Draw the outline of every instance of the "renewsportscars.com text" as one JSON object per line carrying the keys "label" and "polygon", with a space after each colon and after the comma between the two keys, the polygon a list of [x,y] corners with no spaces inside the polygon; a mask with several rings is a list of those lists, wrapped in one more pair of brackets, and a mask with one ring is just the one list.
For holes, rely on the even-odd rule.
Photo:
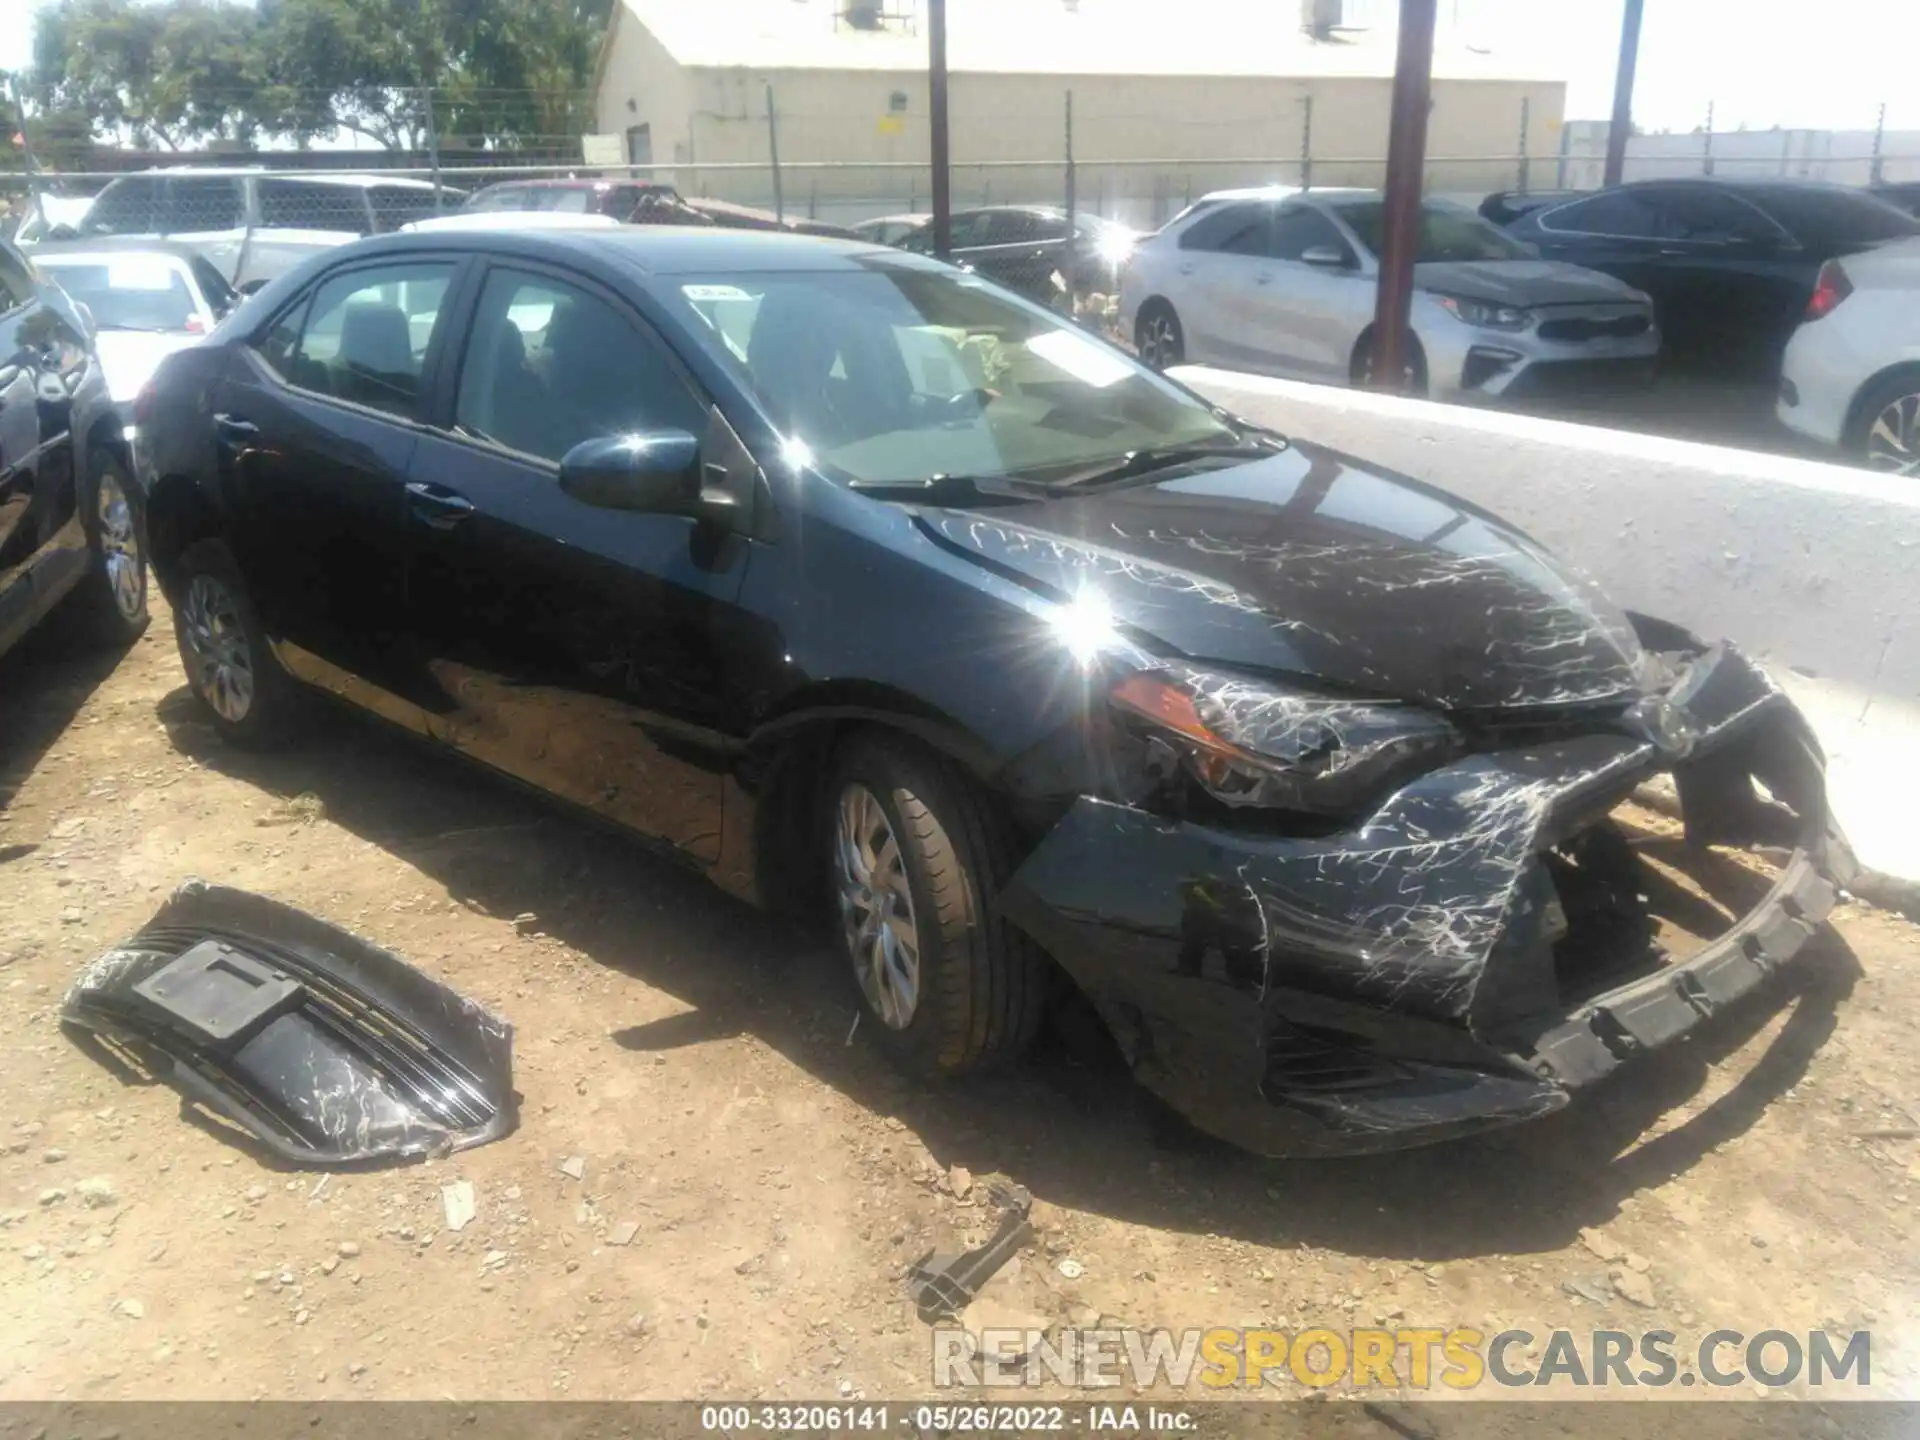
{"label": "renewsportscars.com text", "polygon": [[1490,1384],[1508,1387],[1728,1387],[1753,1383],[1769,1388],[1871,1384],[1871,1333],[1716,1330],[1686,1343],[1670,1330],[1537,1333],[1516,1328],[1492,1333],[1471,1328],[1315,1329],[1122,1330],[940,1329],[933,1332],[933,1382],[937,1387],[1062,1385],[1079,1388],[1168,1386],[1205,1392],[1299,1385],[1468,1390]]}

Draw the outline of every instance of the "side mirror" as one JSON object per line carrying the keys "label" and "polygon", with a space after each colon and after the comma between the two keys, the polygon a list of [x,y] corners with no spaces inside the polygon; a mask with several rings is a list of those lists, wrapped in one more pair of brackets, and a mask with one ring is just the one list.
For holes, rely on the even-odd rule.
{"label": "side mirror", "polygon": [[565,453],[560,463],[559,482],[561,491],[582,503],[600,508],[656,513],[693,515],[699,511],[701,484],[699,445],[694,435],[678,430],[662,430],[586,440]]}
{"label": "side mirror", "polygon": [[1306,264],[1320,268],[1341,269],[1348,268],[1349,262],[1346,253],[1337,247],[1329,245],[1307,247],[1301,254],[1301,260]]}

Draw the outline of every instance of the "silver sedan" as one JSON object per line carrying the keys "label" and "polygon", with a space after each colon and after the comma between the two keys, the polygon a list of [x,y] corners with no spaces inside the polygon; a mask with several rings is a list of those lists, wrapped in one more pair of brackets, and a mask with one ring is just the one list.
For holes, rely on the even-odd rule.
{"label": "silver sedan", "polygon": [[[1335,383],[1361,383],[1369,371],[1383,204],[1378,192],[1272,190],[1220,192],[1201,200],[1137,248],[1122,278],[1122,318],[1143,358],[1161,368],[1186,362]],[[1543,260],[1468,209],[1442,200],[1423,203],[1411,320],[1415,343],[1410,365],[1413,389],[1440,399],[1513,399],[1634,387],[1650,380],[1661,343],[1650,298],[1619,280],[1582,267]]]}

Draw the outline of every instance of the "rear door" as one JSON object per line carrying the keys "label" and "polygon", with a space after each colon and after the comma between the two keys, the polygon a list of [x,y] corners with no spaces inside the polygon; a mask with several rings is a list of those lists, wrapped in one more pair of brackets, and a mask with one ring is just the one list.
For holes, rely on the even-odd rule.
{"label": "rear door", "polygon": [[495,263],[480,284],[457,375],[448,379],[436,430],[421,441],[409,468],[407,519],[409,615],[424,689],[435,697],[434,733],[470,756],[704,861],[719,855],[721,778],[727,755],[717,730],[721,685],[713,617],[737,595],[745,571],[746,544],[687,517],[592,508],[559,491],[557,462],[574,446],[591,438],[665,428],[705,435],[710,406],[666,346],[623,300],[580,275],[543,267]]}
{"label": "rear door", "polygon": [[1270,233],[1276,207],[1269,201],[1244,201],[1226,205],[1194,222],[1179,238],[1172,299],[1182,326],[1188,360],[1253,370],[1285,369],[1288,338],[1280,331],[1275,311],[1262,318],[1254,314],[1251,302],[1261,274],[1272,274]]}
{"label": "rear door", "polygon": [[1681,347],[1725,357],[1728,361],[1757,369],[1771,368],[1801,315],[1820,263],[1769,218],[1746,200],[1713,186],[1673,182],[1652,192],[1667,234],[1656,263],[1655,282],[1667,308],[1662,318]]}
{"label": "rear door", "polygon": [[1537,244],[1543,258],[1574,263],[1607,273],[1649,293],[1662,308],[1660,261],[1669,238],[1667,218],[1641,187],[1605,191],[1592,197],[1545,211],[1536,217],[1525,237]]}
{"label": "rear door", "polygon": [[[1333,221],[1309,205],[1291,201],[1277,207],[1267,233],[1266,263],[1255,271],[1253,288],[1246,299],[1247,313],[1259,349],[1272,355],[1276,364],[1305,377],[1346,383],[1353,347],[1373,305],[1374,278],[1359,271],[1357,254]],[[1330,251],[1342,257],[1341,266],[1309,264],[1305,257],[1309,251]]]}
{"label": "rear door", "polygon": [[419,696],[405,695],[403,637],[407,469],[421,434],[425,385],[439,359],[450,295],[462,262],[411,256],[344,266],[326,273],[278,314],[253,346],[237,352],[212,405],[225,489],[237,498],[238,556],[269,633],[283,643],[283,656],[295,673],[413,724],[418,717],[395,712],[389,699],[348,683],[356,678],[417,705]]}

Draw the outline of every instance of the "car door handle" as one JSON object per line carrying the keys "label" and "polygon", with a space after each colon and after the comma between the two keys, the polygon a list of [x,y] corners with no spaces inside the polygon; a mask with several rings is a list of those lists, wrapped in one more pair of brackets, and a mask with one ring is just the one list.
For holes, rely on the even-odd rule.
{"label": "car door handle", "polygon": [[1261,272],[1255,275],[1254,284],[1262,286],[1270,284],[1273,278],[1271,272]]}
{"label": "car door handle", "polygon": [[476,507],[463,496],[444,487],[427,482],[409,482],[406,487],[413,513],[435,529],[449,529],[470,516]]}
{"label": "car door handle", "polygon": [[249,442],[258,438],[260,432],[257,425],[241,417],[223,413],[214,415],[216,433],[221,440],[233,443]]}

